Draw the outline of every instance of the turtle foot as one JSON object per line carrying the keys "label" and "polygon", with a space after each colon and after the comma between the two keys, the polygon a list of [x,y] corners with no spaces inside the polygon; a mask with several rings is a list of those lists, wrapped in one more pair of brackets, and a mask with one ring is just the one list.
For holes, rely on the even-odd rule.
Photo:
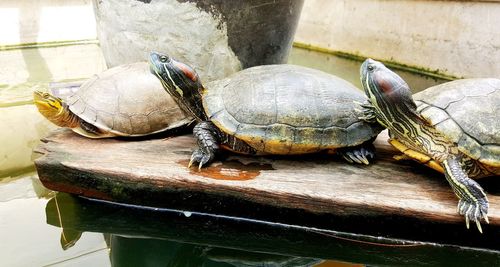
{"label": "turtle foot", "polygon": [[482,230],[480,222],[482,218],[489,224],[487,216],[489,203],[486,194],[477,182],[469,178],[462,168],[459,161],[456,156],[450,156],[442,163],[445,170],[445,176],[459,199],[459,202],[457,208],[459,214],[465,216],[466,225],[469,230],[470,221],[475,222],[478,229],[482,234]]}
{"label": "turtle foot", "polygon": [[488,210],[488,199],[480,199],[476,202],[469,202],[463,199],[460,199],[457,208],[459,214],[465,216],[466,226],[468,230],[470,221],[475,222],[478,229],[481,234],[482,232],[481,221],[483,218],[486,223],[490,223],[487,216]]}
{"label": "turtle foot", "polygon": [[353,102],[358,106],[354,110],[359,114],[358,118],[369,123],[375,123],[377,122],[376,117],[375,108],[372,103],[368,100],[367,99],[364,103],[356,101]]}
{"label": "turtle foot", "polygon": [[192,154],[188,167],[191,167],[192,164],[196,162],[199,163],[198,168],[199,170],[205,165],[213,161],[219,148],[219,136],[217,128],[211,122],[207,121],[202,121],[196,125],[193,129],[193,134],[197,140],[198,147]]}
{"label": "turtle foot", "polygon": [[360,146],[343,149],[340,149],[338,152],[344,159],[350,163],[356,163],[368,165],[373,158],[374,158],[375,154],[373,145],[365,146],[367,145],[363,146]]}
{"label": "turtle foot", "polygon": [[193,164],[194,163],[198,163],[198,169],[200,169],[205,165],[213,161],[215,157],[215,153],[212,151],[208,150],[204,151],[200,149],[197,149],[192,153],[191,158],[187,168],[190,168]]}

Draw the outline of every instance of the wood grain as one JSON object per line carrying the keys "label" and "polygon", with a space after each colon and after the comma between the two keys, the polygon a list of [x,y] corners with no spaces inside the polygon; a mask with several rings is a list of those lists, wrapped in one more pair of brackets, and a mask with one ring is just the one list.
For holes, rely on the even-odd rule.
{"label": "wood grain", "polygon": [[[438,223],[463,223],[463,218],[456,213],[457,200],[443,175],[413,162],[395,161],[392,157],[396,152],[386,143],[387,135],[384,131],[376,140],[377,159],[372,165],[366,166],[349,164],[334,155],[306,155],[299,157],[246,157],[228,154],[223,161],[216,162],[210,167],[201,171],[186,168],[191,152],[195,145],[194,139],[187,135],[165,139],[139,140],[119,140],[115,139],[93,140],[81,137],[68,130],[60,129],[50,134],[36,150],[43,155],[34,162],[44,185],[51,189],[101,199],[127,203],[166,206],[165,200],[157,197],[170,192],[201,192],[206,195],[251,202],[270,206],[338,216],[370,216],[374,215],[405,216]],[[490,206],[489,217],[491,226],[500,226],[500,196],[489,194]]]}

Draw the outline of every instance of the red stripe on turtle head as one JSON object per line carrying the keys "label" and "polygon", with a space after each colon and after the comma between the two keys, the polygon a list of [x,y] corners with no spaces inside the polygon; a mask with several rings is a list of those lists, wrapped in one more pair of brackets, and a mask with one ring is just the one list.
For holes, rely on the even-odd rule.
{"label": "red stripe on turtle head", "polygon": [[198,79],[198,77],[196,73],[192,68],[185,64],[179,62],[175,62],[176,66],[185,74],[185,76],[192,80],[194,82],[196,82]]}
{"label": "red stripe on turtle head", "polygon": [[381,92],[385,94],[391,94],[395,88],[395,84],[393,83],[391,75],[387,75],[383,72],[378,72],[374,75],[373,79],[375,83]]}

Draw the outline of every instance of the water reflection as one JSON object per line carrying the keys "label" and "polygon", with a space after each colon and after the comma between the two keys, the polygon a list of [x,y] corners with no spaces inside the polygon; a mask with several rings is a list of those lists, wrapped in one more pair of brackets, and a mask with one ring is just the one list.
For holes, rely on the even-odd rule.
{"label": "water reflection", "polygon": [[[109,256],[112,266],[223,266],[267,266],[271,267],[304,266],[314,266],[318,263],[324,262],[323,260],[298,257],[237,250],[206,245],[185,243],[172,240],[149,238],[128,235],[124,236],[116,234],[102,233],[110,252]],[[67,194],[59,193],[47,203],[46,210],[47,222],[61,228],[61,248],[67,250],[76,244],[82,235],[82,231],[75,228],[86,227],[82,222],[87,221],[84,217],[90,215],[90,221],[96,211],[88,210],[89,207],[80,207],[74,206],[86,202]],[[113,228],[113,225],[101,227],[104,232]],[[95,225],[86,225],[91,228],[95,227],[99,228],[97,221]],[[148,227],[144,225],[140,227]]]}
{"label": "water reflection", "polygon": [[[306,50],[307,49],[294,48],[291,53],[288,63],[305,66],[321,70],[338,76],[350,82],[359,88],[362,88],[360,81],[359,69],[362,62],[344,58],[338,56]],[[414,93],[418,92],[426,88],[448,81],[443,79],[421,75],[412,72],[395,69],[393,70],[406,81]]]}
{"label": "water reflection", "polygon": [[[61,228],[66,240],[60,243],[62,247],[71,250],[71,246],[78,245],[80,234],[86,232],[101,232],[109,250],[109,260],[112,266],[316,266],[354,266],[336,262],[355,262],[372,265],[388,265],[397,266],[404,265],[417,266],[438,265],[443,264],[453,266],[490,266],[495,263],[500,263],[500,252],[423,244],[392,245],[374,242],[361,242],[355,240],[356,235],[340,238],[333,235],[325,235],[295,227],[249,220],[207,214],[193,213],[186,216],[185,212],[125,205],[118,205],[114,203],[90,200],[59,193],[46,204],[47,223]],[[93,266],[103,266],[95,262]]]}
{"label": "water reflection", "polygon": [[[48,202],[46,207],[47,223],[61,228],[61,248],[65,250],[70,248],[76,244],[82,235],[83,231],[77,229],[89,228],[93,231],[101,229],[104,238],[110,250],[110,261],[113,266],[233,266],[274,266],[278,267],[297,266],[312,266],[324,260],[246,251],[211,246],[207,245],[186,243],[170,240],[142,237],[138,235],[123,235],[106,233],[113,230],[113,225],[105,225],[99,226],[100,220],[93,221],[95,216],[100,213],[91,203],[64,193],[59,193]],[[149,227],[145,225],[134,225],[133,221],[131,227]],[[122,228],[118,222],[117,228]],[[91,204],[85,207],[85,203]],[[91,221],[94,223],[85,224]]]}
{"label": "water reflection", "polygon": [[110,255],[112,266],[175,266],[196,267],[200,266],[243,267],[251,266],[286,267],[314,266],[322,260],[280,255],[235,250],[231,249],[183,243],[167,240],[128,237],[116,235],[112,235],[110,241],[110,246],[111,250]]}

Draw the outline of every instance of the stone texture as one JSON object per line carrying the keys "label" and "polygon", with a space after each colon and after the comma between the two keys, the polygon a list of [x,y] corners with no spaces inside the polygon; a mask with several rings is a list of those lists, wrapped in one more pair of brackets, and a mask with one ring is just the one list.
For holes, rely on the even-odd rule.
{"label": "stone texture", "polygon": [[94,1],[95,11],[99,29],[98,34],[105,57],[109,67],[148,59],[149,52],[156,51],[166,53],[179,60],[195,67],[201,78],[206,81],[222,78],[241,69],[240,62],[228,45],[227,29],[225,24],[221,24],[219,19],[206,12],[201,10],[193,3],[180,3],[176,0],[154,1],[147,3],[134,0],[110,0],[108,1]]}

